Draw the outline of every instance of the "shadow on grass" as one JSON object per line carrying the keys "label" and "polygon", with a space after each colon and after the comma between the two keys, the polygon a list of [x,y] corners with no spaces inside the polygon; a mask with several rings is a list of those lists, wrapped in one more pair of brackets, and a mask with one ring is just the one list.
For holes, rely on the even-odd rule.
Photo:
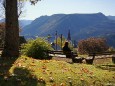
{"label": "shadow on grass", "polygon": [[19,58],[9,58],[11,57],[4,58],[0,57],[0,86],[2,86],[3,81],[6,85],[8,83],[4,81],[6,81],[5,78],[5,77],[9,75],[9,69],[12,67],[13,63]]}
{"label": "shadow on grass", "polygon": [[12,66],[14,63],[18,58],[4,58],[0,57],[0,76],[4,76],[8,74],[9,74],[9,70]]}
{"label": "shadow on grass", "polygon": [[2,80],[0,77],[0,86],[17,86],[15,85],[20,86],[45,86],[45,82],[39,81],[36,76],[32,74],[30,70],[28,70],[25,68],[18,68],[18,67],[14,69],[13,74],[10,74],[3,77]]}
{"label": "shadow on grass", "polygon": [[18,58],[7,58],[5,59],[1,58],[0,61],[0,86],[45,86],[45,82],[41,81],[38,80],[36,76],[31,73],[31,70],[25,69],[27,68],[19,67],[21,68],[16,67],[13,71],[13,74],[10,74],[9,71],[12,66],[14,63]]}

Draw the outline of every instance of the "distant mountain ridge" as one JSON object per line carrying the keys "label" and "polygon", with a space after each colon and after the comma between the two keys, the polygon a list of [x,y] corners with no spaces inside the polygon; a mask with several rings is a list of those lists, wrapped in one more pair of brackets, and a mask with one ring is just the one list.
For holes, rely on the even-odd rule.
{"label": "distant mountain ridge", "polygon": [[21,28],[22,28],[30,24],[32,24],[30,23],[34,20],[19,20],[19,24]]}
{"label": "distant mountain ridge", "polygon": [[[102,13],[97,13],[99,14],[68,14],[70,15],[62,14],[55,14],[51,16],[41,16],[41,17],[36,19],[29,25],[23,28],[24,32],[23,30],[23,33],[27,33],[28,35],[28,33],[32,35],[41,35],[39,36],[44,35],[48,35],[43,32],[45,31],[49,31],[50,33],[53,32],[53,34],[56,30],[60,32],[63,32],[62,29],[68,31],[68,29],[75,30],[75,28],[82,28],[87,26],[94,25],[101,22],[102,21],[108,20],[109,19],[105,17]],[[34,32],[33,30],[34,27]],[[32,33],[31,31],[32,29]]]}
{"label": "distant mountain ridge", "polygon": [[114,20],[115,20],[115,16],[107,16],[109,19]]}
{"label": "distant mountain ridge", "polygon": [[[115,21],[113,15],[110,19],[110,16],[106,16],[102,13],[94,13],[92,14],[56,14],[49,16],[42,16],[38,18],[37,18],[33,21],[27,24],[26,23],[26,21],[23,21],[22,24],[21,24],[23,28],[22,29],[21,35],[23,35],[28,38],[33,37],[31,38],[35,38],[35,36],[39,36],[39,37],[43,36],[47,37],[49,33],[51,35],[53,39],[55,38],[55,34],[57,30],[58,36],[60,36],[60,34],[64,34],[63,35],[66,39],[67,37],[69,29],[71,34],[71,39],[79,41],[79,40],[84,39],[90,37],[105,37],[110,45],[115,47],[114,34],[115,36]],[[24,24],[26,24],[26,25],[22,25]]]}
{"label": "distant mountain ridge", "polygon": [[[114,35],[115,33],[115,20],[113,20],[104,15],[105,14],[99,13],[96,13],[92,14],[56,14],[49,16],[42,16],[36,19],[30,24],[24,27],[22,32],[21,34],[26,36],[24,37],[39,36],[47,36],[49,33],[51,36],[55,36],[55,32],[57,31],[58,33],[58,37],[60,34],[64,34],[62,35],[67,38],[68,30],[70,30],[71,34],[72,40],[77,40],[84,39],[90,37],[109,37],[106,35],[112,35],[110,34]],[[111,40],[113,39],[114,41],[113,37]]]}
{"label": "distant mountain ridge", "polygon": [[[25,27],[25,26],[30,24],[33,20],[19,20],[19,24],[21,28]],[[1,19],[0,22],[5,22],[5,19]]]}

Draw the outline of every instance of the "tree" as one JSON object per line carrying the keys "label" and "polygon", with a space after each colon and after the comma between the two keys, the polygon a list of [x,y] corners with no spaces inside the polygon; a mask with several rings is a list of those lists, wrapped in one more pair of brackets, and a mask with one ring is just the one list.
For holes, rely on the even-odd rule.
{"label": "tree", "polygon": [[6,27],[5,36],[5,42],[4,49],[2,53],[2,57],[18,57],[19,55],[19,28],[18,19],[17,4],[17,0],[6,0],[5,15],[6,19],[5,17],[5,24],[6,22],[5,29]]}
{"label": "tree", "polygon": [[92,53],[99,52],[103,52],[107,50],[108,50],[109,47],[108,46],[106,43],[106,40],[102,38],[89,38],[85,40],[80,40],[78,43],[78,49],[79,53],[84,54]]}
{"label": "tree", "polygon": [[0,47],[3,47],[4,43],[4,36],[5,32],[4,34],[5,30],[5,24],[4,23],[0,23]]}
{"label": "tree", "polygon": [[[24,11],[24,7],[25,3],[21,0],[18,0],[18,5],[17,3],[18,7],[17,5],[18,9],[18,18],[22,16],[25,10]],[[5,13],[6,3],[5,5],[6,1],[7,0],[1,0],[0,3],[0,10],[1,14],[0,12],[0,17],[5,18]]]}
{"label": "tree", "polygon": [[[17,0],[5,0],[5,15],[6,19],[5,17],[5,25],[6,23],[5,28],[6,28],[5,37],[5,42],[4,49],[2,53],[2,57],[18,57],[19,55],[19,30],[18,15],[17,1],[18,2]],[[39,0],[32,0],[33,2],[37,2]]]}

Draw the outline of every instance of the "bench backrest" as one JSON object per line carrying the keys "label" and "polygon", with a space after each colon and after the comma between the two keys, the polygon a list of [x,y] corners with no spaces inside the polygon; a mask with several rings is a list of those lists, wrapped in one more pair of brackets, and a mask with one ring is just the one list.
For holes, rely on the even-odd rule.
{"label": "bench backrest", "polygon": [[63,54],[63,51],[61,50],[59,51],[48,51],[49,54]]}
{"label": "bench backrest", "polygon": [[115,54],[115,51],[110,51],[112,52],[103,52],[93,53],[89,53],[89,56],[93,56],[106,55],[111,55]]}

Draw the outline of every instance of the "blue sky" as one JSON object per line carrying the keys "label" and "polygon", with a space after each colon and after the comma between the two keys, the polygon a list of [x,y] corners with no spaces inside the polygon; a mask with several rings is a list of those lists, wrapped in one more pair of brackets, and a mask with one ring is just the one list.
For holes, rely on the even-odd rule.
{"label": "blue sky", "polygon": [[29,4],[31,3],[27,2],[26,3],[25,7],[26,11],[24,15],[26,16],[22,18],[25,19],[29,19],[34,20],[34,19],[39,17],[43,15],[49,15],[62,13],[66,14],[79,13],[85,14],[83,13],[96,13],[101,12],[105,14],[106,15],[110,15],[115,16],[115,0],[41,0],[43,1],[39,2],[34,6]]}

